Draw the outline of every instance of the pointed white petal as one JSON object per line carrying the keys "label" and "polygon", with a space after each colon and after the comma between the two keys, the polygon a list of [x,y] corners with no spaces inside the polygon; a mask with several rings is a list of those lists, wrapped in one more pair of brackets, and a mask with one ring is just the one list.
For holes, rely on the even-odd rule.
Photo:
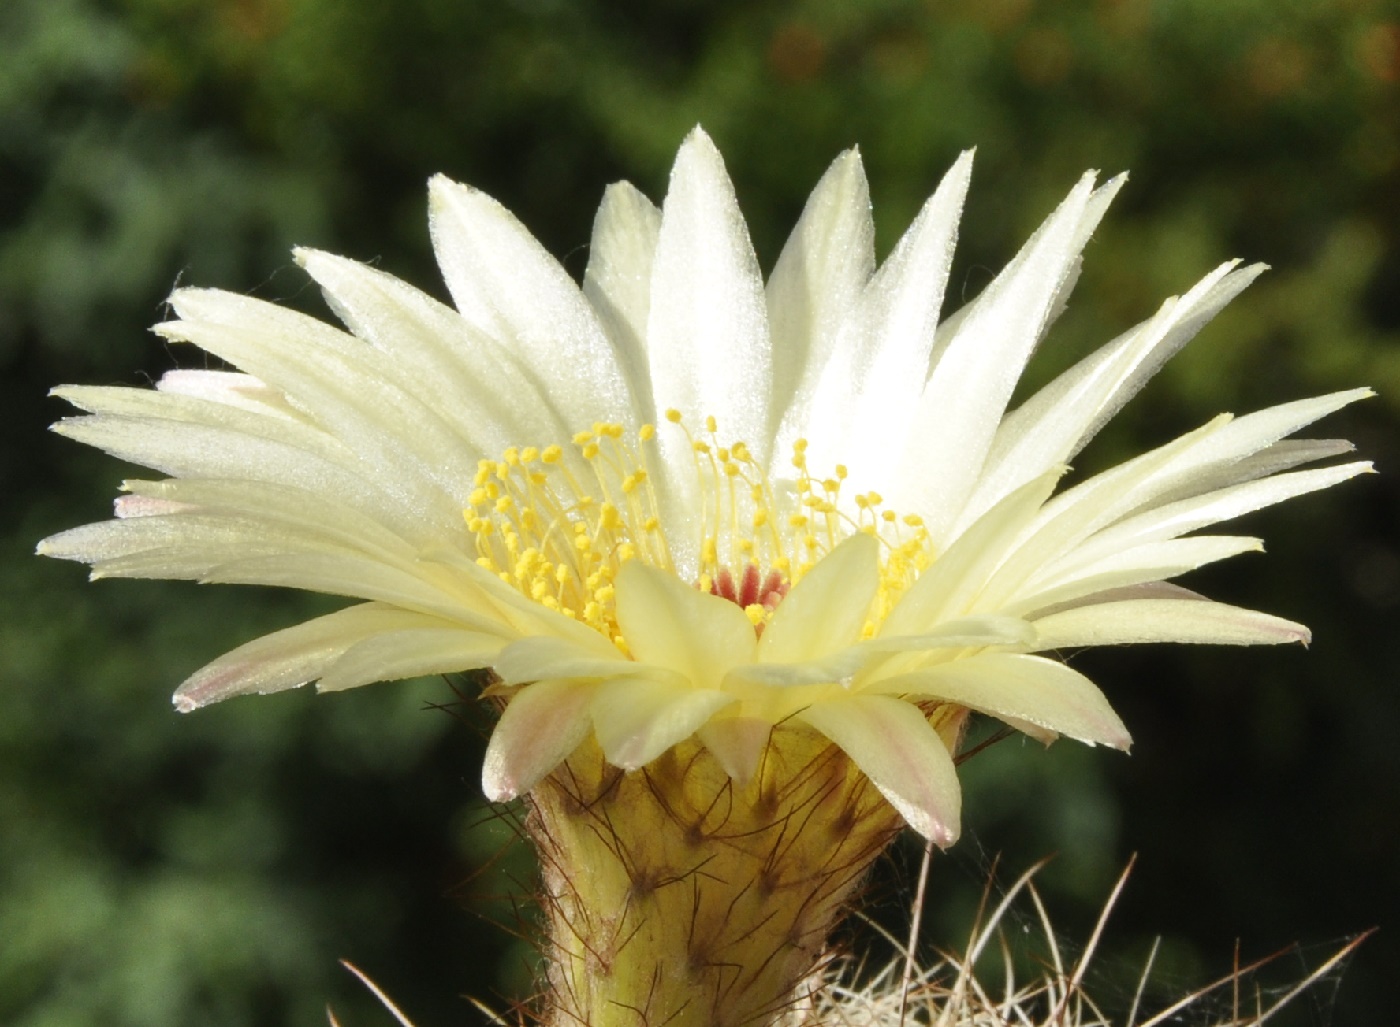
{"label": "pointed white petal", "polygon": [[1045,650],[1070,647],[1159,642],[1241,645],[1275,644],[1310,641],[1310,634],[1305,626],[1263,613],[1210,601],[1177,598],[1126,600],[1087,604],[1035,619],[1038,635],[1037,648]]}
{"label": "pointed white petal", "polygon": [[1091,176],[1086,175],[1001,275],[988,286],[941,355],[923,392],[898,481],[905,483],[891,504],[923,514],[936,546],[946,545],[958,516],[976,482],[995,431],[1022,370],[1049,317],[1055,297],[1116,188],[1118,179],[1095,193]]}
{"label": "pointed white petal", "polygon": [[796,716],[812,726],[844,751],[916,832],[944,848],[951,846],[959,836],[961,793],[953,763],[943,741],[916,707],[904,701],[885,696],[853,696],[847,699],[817,703]]}
{"label": "pointed white petal", "polygon": [[879,584],[879,544],[873,536],[858,532],[840,544],[799,581],[777,607],[758,644],[759,664],[789,663],[822,657],[851,645],[859,639]]}
{"label": "pointed white petal", "polygon": [[1049,468],[1067,462],[1126,399],[1122,392],[1138,379],[1145,365],[1155,368],[1183,346],[1221,306],[1253,280],[1263,267],[1231,273],[1233,262],[1217,269],[1183,297],[1167,300],[1155,316],[1076,365],[1004,419],[995,436],[982,478],[958,522],[964,527],[1012,489]]}
{"label": "pointed white petal", "polygon": [[329,304],[349,329],[412,374],[416,391],[449,420],[461,437],[471,443],[475,456],[495,456],[511,445],[570,437],[578,426],[565,424],[550,405],[548,384],[542,386],[514,355],[489,335],[473,327],[455,311],[392,276],[350,260],[315,250],[299,249],[295,254],[299,263],[323,289]]}
{"label": "pointed white petal", "polygon": [[533,368],[561,419],[577,431],[597,421],[618,421],[635,427],[638,407],[617,354],[576,284],[509,211],[484,193],[438,175],[430,183],[430,229],[437,258],[457,310],[470,325],[501,342],[526,367]]}
{"label": "pointed white petal", "polygon": [[847,318],[814,389],[803,430],[783,433],[803,436],[809,441],[809,456],[818,467],[848,462],[854,475],[852,489],[888,488],[900,453],[899,440],[907,439],[912,416],[928,375],[942,301],[957,236],[958,222],[971,174],[972,154],[969,150],[954,163],[903,238],[863,292],[857,309]]}
{"label": "pointed white petal", "polygon": [[745,440],[761,465],[766,463],[771,439],[772,366],[765,302],[759,268],[722,159],[708,136],[697,128],[689,135],[678,153],[664,205],[654,264],[647,340],[656,409],[678,408],[693,423],[714,415],[728,441]]}
{"label": "pointed white petal", "polygon": [[838,334],[874,271],[874,231],[868,186],[858,152],[851,149],[836,159],[813,191],[776,264],[766,290],[773,354],[774,415],[785,416],[784,427],[773,454],[781,461],[807,422],[806,411],[822,370],[826,367]]}
{"label": "pointed white petal", "polygon": [[1089,744],[1103,744],[1125,750],[1132,744],[1128,731],[1097,687],[1089,679],[1061,663],[1036,656],[1000,653],[985,653],[972,658],[943,664],[921,671],[879,682],[882,692],[923,696],[962,705],[993,716],[1031,723],[1051,732],[1067,735]]}
{"label": "pointed white petal", "polygon": [[691,736],[718,711],[737,702],[737,697],[717,691],[633,678],[611,680],[601,684],[590,708],[596,737],[610,763],[628,770],[636,769],[650,762],[677,743]]}
{"label": "pointed white petal", "polygon": [[687,585],[668,572],[632,560],[623,565],[616,579],[616,610],[619,627],[633,656],[640,662],[655,664],[686,676],[697,689],[715,688],[732,666],[752,662],[757,640],[753,626],[738,605]]}
{"label": "pointed white petal", "polygon": [[587,710],[596,690],[596,685],[567,681],[541,681],[521,689],[512,697],[492,733],[483,764],[482,786],[486,797],[493,802],[507,801],[528,791],[565,759],[586,739],[591,725]]}
{"label": "pointed white petal", "polygon": [[650,372],[645,344],[651,299],[652,268],[660,229],[660,211],[630,183],[620,182],[608,187],[594,221],[589,260],[583,280],[583,292],[615,346],[621,366],[639,406],[639,414],[644,422],[655,422],[657,414],[651,392]]}

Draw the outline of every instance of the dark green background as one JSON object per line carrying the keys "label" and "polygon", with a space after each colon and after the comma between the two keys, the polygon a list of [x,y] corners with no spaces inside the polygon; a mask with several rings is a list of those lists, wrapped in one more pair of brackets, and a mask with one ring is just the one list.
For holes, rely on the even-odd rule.
{"label": "dark green background", "polygon": [[[1400,460],[1400,10],[1377,0],[1128,0],[1050,4],[1019,0],[741,2],[550,0],[5,0],[0,5],[0,538],[0,1023],[31,1026],[317,1024],[329,998],[349,1025],[387,1023],[334,961],[349,957],[389,990],[422,1027],[482,1020],[459,995],[524,994],[532,978],[515,898],[529,883],[529,861],[477,795],[483,713],[440,681],[234,702],[184,718],[171,712],[167,695],[186,674],[232,645],[334,603],[255,590],[123,581],[84,585],[80,568],[32,557],[38,537],[103,516],[125,468],[42,430],[65,410],[44,392],[63,382],[144,384],[177,360],[146,331],[175,282],[222,286],[321,312],[287,250],[304,243],[367,259],[442,296],[425,228],[424,180],[439,170],[499,197],[578,275],[594,209],[605,184],[625,176],[659,200],[674,149],[690,126],[703,122],[725,153],[764,266],[770,266],[810,187],[838,150],[859,143],[871,178],[882,251],[888,249],[959,150],[979,147],[953,295],[975,294],[1087,166],[1134,176],[1090,246],[1077,296],[1032,369],[1040,382],[1233,255],[1275,266],[1150,386],[1081,461],[1090,470],[1229,410],[1369,383],[1382,395],[1328,423],[1389,472]],[[1053,851],[1043,888],[1063,931],[1081,939],[1119,867],[1136,850],[1141,862],[1109,933],[1097,986],[1119,998],[1153,934],[1164,934],[1167,989],[1226,971],[1236,937],[1247,957],[1299,941],[1274,983],[1367,926],[1387,928],[1288,1022],[1356,1026],[1391,1022],[1400,906],[1399,485],[1383,473],[1246,520],[1271,549],[1187,580],[1213,595],[1306,621],[1317,635],[1311,650],[1124,650],[1081,656],[1136,734],[1134,755],[1006,742],[966,766],[966,839],[936,867],[928,938],[953,943],[995,852],[1005,879]],[[912,845],[891,858],[874,890],[880,916],[899,921],[916,858]]]}

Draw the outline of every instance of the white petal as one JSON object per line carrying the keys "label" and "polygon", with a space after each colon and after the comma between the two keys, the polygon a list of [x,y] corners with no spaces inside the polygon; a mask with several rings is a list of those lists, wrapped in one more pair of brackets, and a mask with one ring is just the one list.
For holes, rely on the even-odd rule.
{"label": "white petal", "polygon": [[874,231],[868,186],[858,151],[851,149],[837,158],[814,189],[774,268],[766,290],[773,354],[774,415],[785,416],[784,426],[773,455],[780,461],[807,424],[806,412],[821,372],[827,365],[838,334],[875,269]]}
{"label": "white petal", "polygon": [[772,367],[765,301],[759,268],[722,159],[708,136],[698,128],[689,135],[678,153],[664,205],[654,264],[647,340],[656,409],[678,408],[693,423],[714,415],[728,441],[745,441],[761,465],[767,461],[771,438]]}
{"label": "white petal", "polygon": [[627,182],[621,182],[608,187],[594,221],[589,260],[583,280],[583,292],[615,346],[619,361],[638,402],[642,421],[654,422],[657,416],[651,392],[650,373],[645,344],[651,299],[652,268],[660,227],[660,213],[650,201]]}
{"label": "white petal", "polygon": [[982,468],[984,458],[1019,376],[1050,314],[1056,295],[1117,185],[1117,179],[1094,193],[1091,176],[1086,175],[1001,275],[986,288],[938,360],[922,396],[899,481],[906,483],[891,503],[923,514],[936,546],[946,545],[954,524]]}
{"label": "white petal", "polygon": [[548,394],[512,354],[491,337],[473,327],[455,311],[392,276],[350,260],[314,250],[296,250],[297,261],[322,286],[329,304],[351,331],[411,371],[417,392],[445,416],[479,456],[497,456],[509,445],[546,442],[571,436],[578,426],[565,424],[549,404]]}
{"label": "white petal", "polygon": [[859,639],[879,584],[879,542],[869,534],[857,533],[840,544],[802,577],[777,607],[759,642],[758,661],[762,664],[787,663],[818,658],[845,648]]}
{"label": "white petal", "polygon": [[1143,599],[1087,604],[1035,619],[1039,649],[1155,642],[1249,645],[1309,642],[1310,634],[1304,626],[1260,612],[1197,599]]}
{"label": "white petal", "polygon": [[965,526],[1011,490],[1053,466],[1068,462],[1126,399],[1124,391],[1137,389],[1146,376],[1142,372],[1146,365],[1155,370],[1200,330],[1207,320],[1263,270],[1260,266],[1232,273],[1233,263],[1221,266],[1180,299],[1168,299],[1156,315],[1066,372],[1002,421],[988,455],[987,466],[958,524]]}
{"label": "white petal", "polygon": [[635,427],[638,408],[617,354],[575,283],[510,212],[486,194],[436,175],[430,183],[430,225],[435,252],[458,311],[468,323],[507,346],[525,367],[532,368],[563,421],[578,431],[597,421],[617,421]]}
{"label": "white petal", "polygon": [[1058,662],[1039,657],[1019,654],[985,653],[972,658],[942,664],[926,670],[880,682],[881,691],[923,696],[963,705],[992,716],[1030,723],[1054,733],[1064,734],[1089,744],[1103,744],[1126,750],[1132,742],[1126,728],[1096,686],[1083,675]]}
{"label": "white petal", "polygon": [[608,762],[628,770],[636,769],[650,762],[677,743],[691,736],[718,711],[737,702],[737,698],[715,690],[691,688],[633,678],[611,680],[600,685],[591,707],[595,734]]}
{"label": "white petal", "polygon": [[809,442],[809,457],[819,466],[850,462],[853,490],[887,489],[901,452],[898,440],[907,438],[916,405],[928,376],[940,310],[957,235],[958,222],[971,175],[972,153],[967,151],[954,164],[895,249],[863,292],[857,311],[845,322],[812,396],[805,429],[800,432]]}
{"label": "white petal", "polygon": [[485,756],[482,779],[483,791],[489,800],[495,802],[507,801],[529,790],[571,754],[586,738],[591,725],[587,710],[596,690],[596,685],[559,681],[541,681],[521,689],[512,697],[492,733]]}
{"label": "white petal", "polygon": [[944,848],[951,846],[959,835],[961,794],[953,762],[943,741],[916,707],[904,701],[884,696],[853,696],[848,699],[818,703],[796,715],[842,749],[916,832]]}
{"label": "white petal", "polygon": [[685,584],[670,573],[635,561],[624,563],[616,578],[616,611],[619,627],[635,660],[657,665],[682,674],[698,689],[715,688],[732,666],[752,662],[757,640],[752,623],[736,604]]}

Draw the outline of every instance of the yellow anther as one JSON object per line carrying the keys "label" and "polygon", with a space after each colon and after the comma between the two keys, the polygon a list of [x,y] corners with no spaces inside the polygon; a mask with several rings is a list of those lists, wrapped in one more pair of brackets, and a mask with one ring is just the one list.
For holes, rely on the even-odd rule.
{"label": "yellow anther", "polygon": [[550,445],[543,450],[541,454],[541,459],[544,463],[549,464],[558,463],[562,457],[562,448],[557,445]]}
{"label": "yellow anther", "polygon": [[721,463],[727,463],[730,459],[730,451],[728,447],[718,447],[716,455]]}
{"label": "yellow anther", "polygon": [[835,467],[834,472],[837,478],[844,481],[848,475],[848,470],[846,466],[842,464],[837,464]]}
{"label": "yellow anther", "polygon": [[511,496],[507,495],[499,498],[495,504],[495,508],[498,513],[505,513],[511,510],[515,504]]}
{"label": "yellow anther", "polygon": [[640,428],[638,435],[640,441],[645,442],[652,440],[655,435],[655,425],[647,423]]}
{"label": "yellow anther", "polygon": [[715,417],[711,415],[706,417],[705,423],[707,432],[713,434],[717,431],[717,422]]}
{"label": "yellow anther", "polygon": [[659,520],[655,516],[646,518],[642,526],[644,531],[648,533],[653,533],[659,530]]}
{"label": "yellow anther", "polygon": [[767,524],[769,520],[769,511],[765,508],[759,508],[754,511],[752,519],[753,527],[760,528]]}
{"label": "yellow anther", "polygon": [[666,410],[665,415],[666,418],[669,422],[678,424],[682,421],[682,416],[679,410],[672,408]]}
{"label": "yellow anther", "polygon": [[600,452],[597,442],[589,442],[582,447],[582,454],[585,459],[590,460],[594,459]]}
{"label": "yellow anther", "polygon": [[744,612],[752,624],[757,626],[765,622],[768,616],[769,611],[762,604],[752,604],[744,608]]}
{"label": "yellow anther", "polygon": [[573,436],[572,441],[575,446],[582,446],[594,439],[594,433],[590,431],[580,431]]}
{"label": "yellow anther", "polygon": [[540,450],[536,447],[527,447],[520,451],[520,460],[522,464],[528,464],[532,463],[538,459],[540,455]]}
{"label": "yellow anther", "polygon": [[920,516],[916,514],[908,514],[903,517],[903,523],[911,527],[922,527],[924,522]]}
{"label": "yellow anther", "polygon": [[886,510],[881,513],[882,518],[885,522],[893,524],[897,521],[897,515],[892,510]]}
{"label": "yellow anther", "polygon": [[739,476],[741,472],[740,465],[731,461],[724,464],[724,471],[726,476],[733,477]]}

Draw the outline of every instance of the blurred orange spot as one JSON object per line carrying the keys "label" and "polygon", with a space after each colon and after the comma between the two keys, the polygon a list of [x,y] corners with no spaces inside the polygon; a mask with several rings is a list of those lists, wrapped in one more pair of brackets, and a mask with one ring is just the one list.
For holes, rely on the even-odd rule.
{"label": "blurred orange spot", "polygon": [[779,78],[792,83],[809,81],[820,74],[824,66],[827,52],[825,40],[813,29],[800,23],[790,22],[779,27],[770,41],[767,54],[769,63]]}
{"label": "blurred orange spot", "polygon": [[1400,24],[1390,23],[1380,23],[1370,27],[1359,39],[1356,48],[1357,61],[1365,72],[1378,81],[1389,83],[1400,81]]}

